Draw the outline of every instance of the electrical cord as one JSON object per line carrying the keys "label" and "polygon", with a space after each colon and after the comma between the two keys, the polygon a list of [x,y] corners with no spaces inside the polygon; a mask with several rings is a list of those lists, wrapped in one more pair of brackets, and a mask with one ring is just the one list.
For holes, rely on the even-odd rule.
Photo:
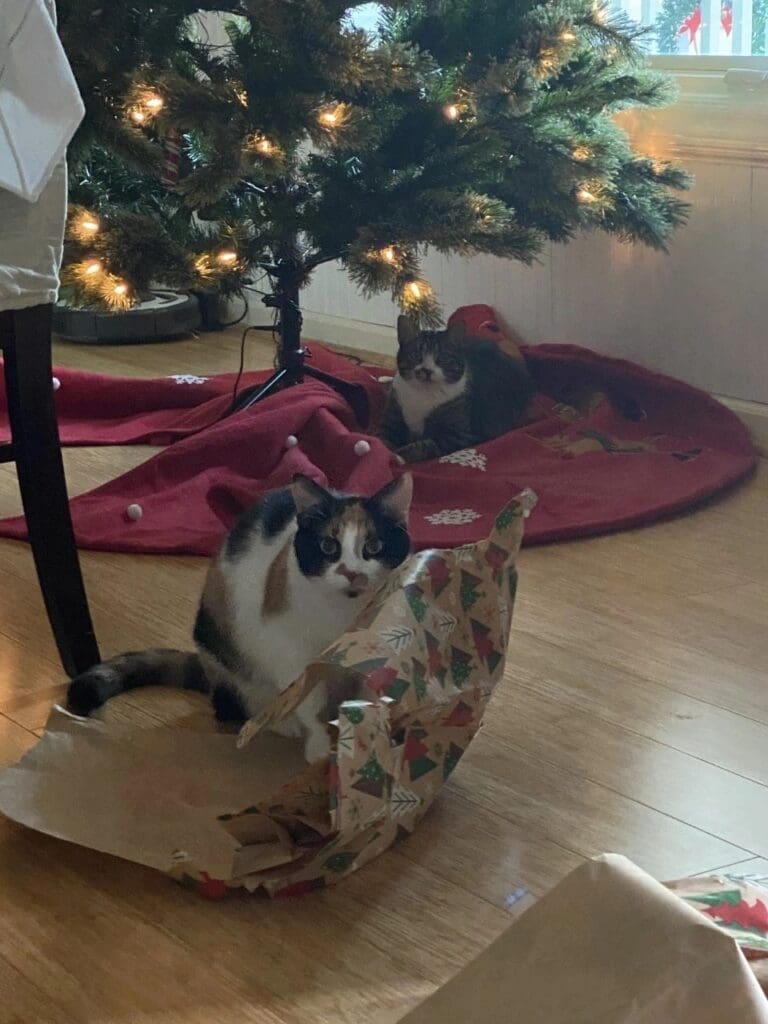
{"label": "electrical cord", "polygon": [[[232,412],[236,406],[239,393],[240,385],[244,370],[245,352],[245,345],[248,333],[258,329],[257,325],[250,325],[243,330],[241,337],[239,367],[233,387],[231,403],[226,413],[222,414],[215,422]],[[271,334],[274,345],[277,343],[277,329],[278,311],[274,310],[273,321]]]}
{"label": "electrical cord", "polygon": [[238,325],[245,319],[249,312],[249,305],[247,297],[243,295],[244,308],[242,314],[236,319],[229,322],[221,323],[220,328],[224,329]]}

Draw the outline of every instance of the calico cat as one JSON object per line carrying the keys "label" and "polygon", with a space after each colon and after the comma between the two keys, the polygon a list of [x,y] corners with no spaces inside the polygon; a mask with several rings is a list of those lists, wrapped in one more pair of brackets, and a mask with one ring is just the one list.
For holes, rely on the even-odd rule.
{"label": "calico cat", "polygon": [[491,341],[466,337],[464,324],[457,323],[440,332],[422,331],[406,316],[398,318],[398,340],[397,373],[393,382],[380,433],[383,441],[406,462],[421,461],[444,455],[497,437],[517,426],[535,392],[534,384],[523,364],[511,358]]}
{"label": "calico cat", "polygon": [[[164,685],[210,693],[218,721],[243,723],[301,675],[306,665],[344,632],[392,571],[406,559],[410,549],[407,521],[412,493],[412,479],[407,473],[370,498],[351,497],[324,488],[300,475],[289,489],[268,493],[241,516],[209,567],[193,633],[198,653],[164,650],[122,654],[85,672],[70,682],[67,707],[75,714],[87,716],[115,694],[146,685]],[[274,728],[283,735],[304,739],[307,761],[314,761],[329,752],[327,693],[318,686],[292,714]]]}

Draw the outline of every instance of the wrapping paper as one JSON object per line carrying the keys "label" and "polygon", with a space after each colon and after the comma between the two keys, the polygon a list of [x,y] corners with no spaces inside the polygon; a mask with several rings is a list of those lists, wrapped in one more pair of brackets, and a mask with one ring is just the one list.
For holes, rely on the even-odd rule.
{"label": "wrapping paper", "polygon": [[[525,491],[501,510],[488,539],[457,549],[423,551],[406,561],[349,630],[237,736],[216,729],[207,701],[198,695],[158,690],[137,690],[107,703],[101,718],[80,719],[54,708],[43,739],[15,766],[0,772],[0,811],[29,827],[165,871],[210,897],[239,886],[279,896],[295,896],[336,881],[365,864],[418,825],[480,726],[484,709],[503,671],[517,581],[515,562],[522,538],[524,518],[536,499]],[[298,745],[270,734],[266,728],[289,713],[317,685],[326,685],[335,714],[331,759],[305,764]]]}
{"label": "wrapping paper", "polygon": [[703,915],[623,857],[606,854],[579,867],[525,913],[469,966],[403,1020],[400,1024],[505,1024],[517,1021],[532,1024],[768,1024],[768,1004],[737,944]]}
{"label": "wrapping paper", "polygon": [[768,994],[768,876],[742,875],[729,873],[721,875],[695,876],[666,883],[667,887],[714,922],[736,942],[746,957],[754,974],[764,991]]}

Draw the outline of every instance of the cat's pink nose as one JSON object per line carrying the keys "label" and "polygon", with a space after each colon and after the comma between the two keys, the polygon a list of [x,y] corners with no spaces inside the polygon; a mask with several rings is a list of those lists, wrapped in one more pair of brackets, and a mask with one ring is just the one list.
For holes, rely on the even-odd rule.
{"label": "cat's pink nose", "polygon": [[336,572],[341,575],[349,582],[351,590],[358,591],[362,591],[366,589],[368,584],[368,580],[365,574],[355,572],[347,568],[345,564],[342,563],[337,567]]}

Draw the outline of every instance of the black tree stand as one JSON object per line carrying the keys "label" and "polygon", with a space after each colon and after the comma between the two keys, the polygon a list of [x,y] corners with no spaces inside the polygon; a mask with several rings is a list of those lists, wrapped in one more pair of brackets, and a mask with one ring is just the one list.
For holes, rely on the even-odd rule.
{"label": "black tree stand", "polygon": [[302,316],[299,305],[299,290],[298,279],[303,271],[294,263],[286,261],[276,265],[263,266],[275,283],[275,291],[263,299],[264,304],[278,311],[278,323],[275,329],[272,325],[256,326],[250,329],[272,332],[276,329],[280,339],[276,371],[265,383],[246,389],[239,394],[232,408],[233,412],[247,409],[277,392],[300,383],[307,377],[327,384],[339,393],[351,407],[361,426],[366,427],[369,421],[369,406],[365,388],[360,385],[335,377],[307,363],[308,351],[302,344]]}

